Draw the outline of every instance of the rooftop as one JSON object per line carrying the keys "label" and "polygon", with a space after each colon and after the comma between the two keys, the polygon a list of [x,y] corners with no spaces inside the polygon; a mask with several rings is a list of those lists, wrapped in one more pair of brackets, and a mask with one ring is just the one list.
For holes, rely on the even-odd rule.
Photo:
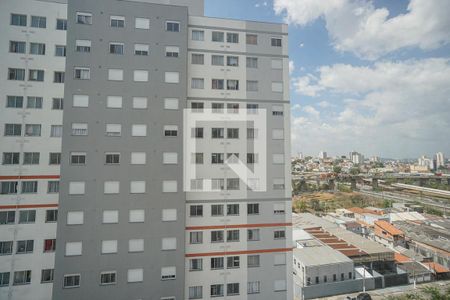
{"label": "rooftop", "polygon": [[383,220],[379,220],[374,222],[376,226],[380,227],[380,228],[388,233],[393,236],[398,235],[403,235],[404,233],[400,230],[388,222]]}
{"label": "rooftop", "polygon": [[309,247],[299,248],[295,248],[293,251],[294,256],[299,260],[306,266],[312,266],[327,265],[345,263],[350,263],[353,261],[345,255],[340,252],[333,249],[327,246],[321,245],[323,246]]}

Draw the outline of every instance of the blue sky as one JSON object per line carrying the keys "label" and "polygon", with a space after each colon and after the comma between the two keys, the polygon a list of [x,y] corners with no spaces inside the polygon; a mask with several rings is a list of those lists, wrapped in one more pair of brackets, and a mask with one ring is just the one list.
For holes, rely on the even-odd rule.
{"label": "blue sky", "polygon": [[450,0],[277,0],[269,1],[247,0],[205,0],[205,14],[209,16],[263,21],[284,22],[289,24],[289,55],[294,67],[291,77],[292,127],[292,151],[315,155],[322,150],[334,155],[345,154],[352,150],[360,151],[368,156],[375,155],[394,158],[417,157],[423,154],[431,156],[439,150],[450,156],[450,16]]}

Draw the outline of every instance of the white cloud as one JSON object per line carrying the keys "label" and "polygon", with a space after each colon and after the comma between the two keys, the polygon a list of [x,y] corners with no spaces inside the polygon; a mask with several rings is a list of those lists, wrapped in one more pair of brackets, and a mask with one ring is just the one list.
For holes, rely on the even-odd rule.
{"label": "white cloud", "polygon": [[315,84],[311,84],[313,77],[309,76],[303,76],[296,78],[292,79],[294,88],[295,90],[298,94],[302,94],[308,96],[317,96],[319,91],[321,91],[323,88]]}
{"label": "white cloud", "polygon": [[274,0],[274,9],[277,14],[284,15],[288,23],[304,26],[320,18],[325,19],[327,29],[335,49],[342,51],[351,51],[360,57],[373,60],[386,54],[406,47],[418,47],[424,50],[434,49],[444,44],[450,43],[450,19],[449,15],[450,7],[450,0],[410,0],[406,13],[391,17],[387,8],[375,8],[372,0]]}
{"label": "white cloud", "polygon": [[317,105],[322,108],[328,108],[332,106],[331,103],[330,103],[327,101],[319,101]]}
{"label": "white cloud", "polygon": [[295,69],[295,66],[294,61],[290,60],[289,63],[289,74],[292,74]]}
{"label": "white cloud", "polygon": [[[319,91],[330,96],[327,102],[331,99],[344,99],[331,104],[339,109],[332,114],[323,115],[308,106],[303,107],[300,122],[293,116],[292,125],[294,152],[300,151],[314,153],[323,149],[336,153],[346,153],[353,147],[370,155],[375,154],[395,157],[416,156],[422,153],[432,153],[440,149],[450,149],[450,72],[450,59],[423,59],[400,62],[379,62],[370,67],[363,67],[339,64],[318,68],[318,76],[312,75],[301,77],[306,84],[302,86],[301,91],[305,95],[312,91]],[[318,103],[319,107],[327,105]]]}
{"label": "white cloud", "polygon": [[291,111],[300,111],[301,109],[301,105],[299,104],[295,104],[291,106]]}

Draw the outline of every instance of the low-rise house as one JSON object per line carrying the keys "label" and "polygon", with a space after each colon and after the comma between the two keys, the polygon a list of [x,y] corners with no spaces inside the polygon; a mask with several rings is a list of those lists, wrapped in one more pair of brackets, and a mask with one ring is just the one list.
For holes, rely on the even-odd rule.
{"label": "low-rise house", "polygon": [[405,246],[405,234],[400,230],[393,225],[386,221],[381,220],[374,222],[374,233],[373,238],[377,241],[391,248],[398,246]]}

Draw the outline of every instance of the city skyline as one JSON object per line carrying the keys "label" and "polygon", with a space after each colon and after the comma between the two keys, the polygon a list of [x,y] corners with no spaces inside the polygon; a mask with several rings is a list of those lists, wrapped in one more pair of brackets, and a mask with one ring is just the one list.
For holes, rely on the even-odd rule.
{"label": "city skyline", "polygon": [[[304,1],[286,0],[264,1],[232,1],[205,1],[205,8],[208,15],[219,17],[234,17],[288,23],[290,39],[292,123],[292,152],[317,153],[324,149],[337,153],[346,153],[354,148],[370,156],[375,154],[381,157],[411,158],[440,151],[450,153],[450,117],[450,101],[448,97],[450,89],[450,30],[450,18],[444,13],[450,9],[448,1],[349,1]],[[429,19],[434,19],[433,26],[425,26]],[[235,9],[239,4],[242,9]]]}

